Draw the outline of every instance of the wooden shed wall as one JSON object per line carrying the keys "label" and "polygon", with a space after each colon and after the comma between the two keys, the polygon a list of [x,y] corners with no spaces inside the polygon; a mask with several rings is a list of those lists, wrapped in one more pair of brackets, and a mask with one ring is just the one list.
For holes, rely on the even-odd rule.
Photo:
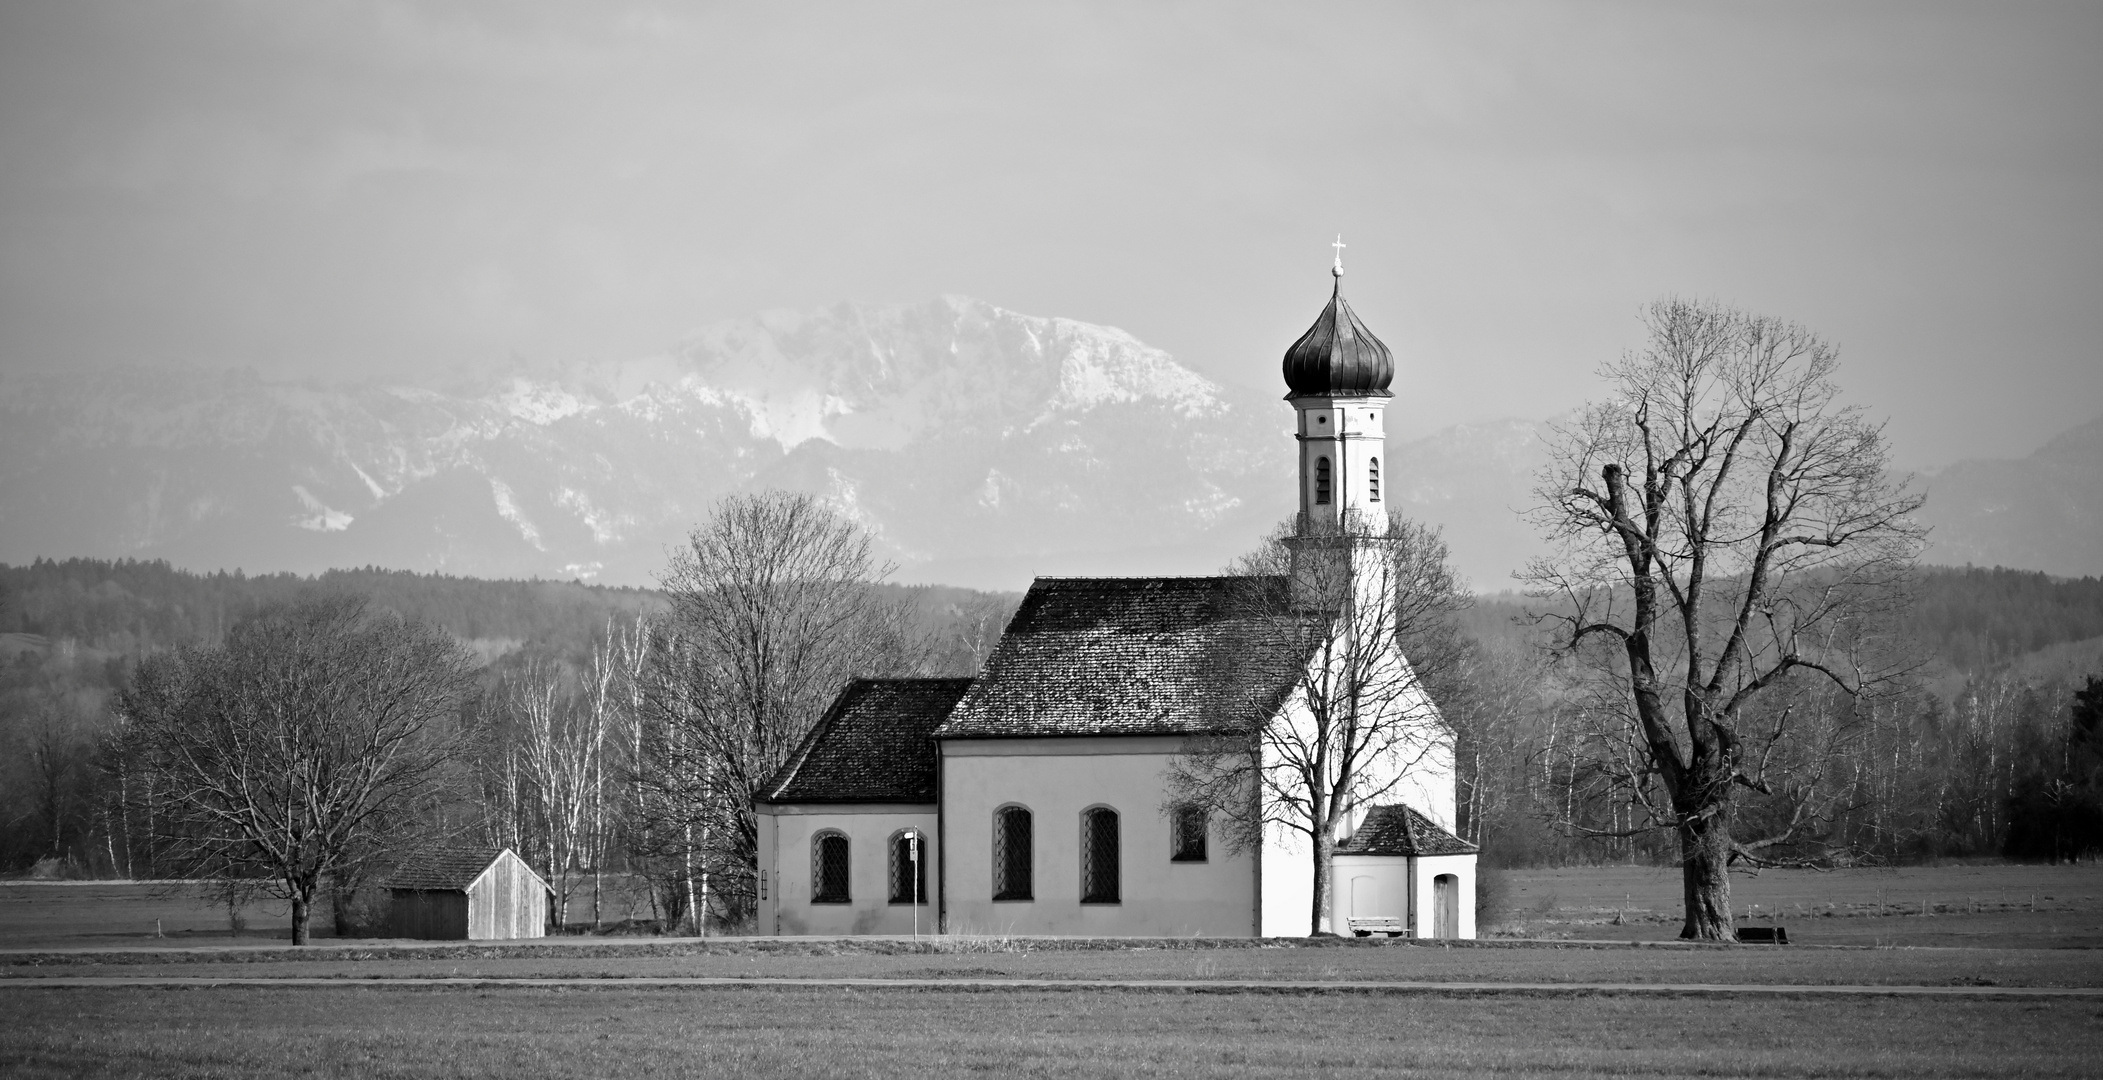
{"label": "wooden shed wall", "polygon": [[460,892],[425,890],[392,889],[388,920],[388,933],[390,937],[430,940],[463,940],[469,937],[468,897]]}
{"label": "wooden shed wall", "polygon": [[466,894],[467,923],[465,936],[473,940],[544,937],[548,913],[547,895],[543,884],[516,855],[506,851]]}

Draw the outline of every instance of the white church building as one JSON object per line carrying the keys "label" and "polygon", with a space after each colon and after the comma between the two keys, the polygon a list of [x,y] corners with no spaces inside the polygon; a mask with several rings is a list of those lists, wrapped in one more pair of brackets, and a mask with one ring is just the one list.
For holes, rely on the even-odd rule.
{"label": "white church building", "polygon": [[[1302,936],[1312,927],[1315,853],[1306,833],[1271,825],[1258,843],[1231,844],[1216,814],[1176,800],[1171,777],[1180,759],[1250,725],[1226,697],[1246,690],[1248,679],[1221,677],[1221,642],[1246,638],[1247,606],[1233,602],[1247,577],[1037,578],[982,670],[973,678],[856,680],[846,687],[783,768],[756,796],[759,856],[758,931],[764,934],[969,934],[1123,936]],[[1369,805],[1351,806],[1337,834],[1328,923],[1339,934],[1372,927],[1422,938],[1473,938],[1475,847],[1458,838],[1452,738],[1422,693],[1369,708],[1408,709],[1422,746],[1364,788],[1384,793]],[[1300,534],[1334,536],[1344,521],[1384,518],[1380,470],[1393,357],[1342,299],[1340,265],[1331,302],[1286,355],[1283,369],[1297,420]],[[1308,665],[1335,651],[1313,648],[1278,672],[1265,723],[1303,725]],[[1337,612],[1307,611],[1329,636],[1355,632]],[[1361,558],[1333,543],[1294,548],[1306,557]],[[1408,670],[1389,633],[1381,663]]]}

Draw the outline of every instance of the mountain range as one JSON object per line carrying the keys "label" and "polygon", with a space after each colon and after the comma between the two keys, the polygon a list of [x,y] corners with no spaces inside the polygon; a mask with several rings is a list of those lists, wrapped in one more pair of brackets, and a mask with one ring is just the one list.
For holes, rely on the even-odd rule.
{"label": "mountain range", "polygon": [[[319,383],[150,367],[0,377],[0,563],[69,555],[157,558],[188,568],[303,571],[367,565],[490,577],[544,577],[645,585],[717,498],[773,486],[819,493],[873,531],[905,580],[1012,589],[1043,573],[1212,573],[1292,509],[1291,413],[1276,394],[1213,381],[1120,330],[947,297],[915,305],[842,304],[814,312],[777,312],[715,325],[657,356],[532,370],[441,374],[412,383]],[[1934,560],[2103,575],[2103,417],[2020,461],[1964,462],[1927,477]],[[1543,423],[1516,420],[1465,425],[1390,442],[1391,489],[1411,514],[1443,526],[1460,565],[1480,589],[1503,589],[1537,543],[1520,518],[1542,453]]]}

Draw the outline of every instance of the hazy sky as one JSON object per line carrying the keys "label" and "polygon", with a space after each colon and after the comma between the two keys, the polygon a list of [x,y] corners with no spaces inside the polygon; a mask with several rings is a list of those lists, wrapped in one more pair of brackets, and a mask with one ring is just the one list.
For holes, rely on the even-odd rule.
{"label": "hazy sky", "polygon": [[1019,311],[1118,325],[1212,375],[1264,387],[1327,293],[1331,234],[1344,233],[1352,302],[1400,358],[1393,437],[1410,437],[1458,420],[1549,416],[1594,393],[1593,369],[1636,341],[1638,308],[1665,291],[1704,295],[1807,323],[1840,345],[1852,396],[1889,416],[1903,465],[2022,454],[2103,405],[2103,5],[1371,5],[729,4],[724,5],[9,1],[0,8],[0,370],[149,361],[347,376],[451,365],[654,353],[696,326],[769,308],[970,294]]}

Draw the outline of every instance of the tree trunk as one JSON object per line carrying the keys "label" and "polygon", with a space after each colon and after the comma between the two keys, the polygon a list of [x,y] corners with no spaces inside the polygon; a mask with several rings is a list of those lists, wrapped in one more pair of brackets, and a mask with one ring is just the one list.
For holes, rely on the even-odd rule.
{"label": "tree trunk", "polygon": [[1685,919],[1680,938],[1690,940],[1735,942],[1735,933],[1730,900],[1728,861],[1731,850],[1727,805],[1710,816],[1684,820],[1678,828],[1683,866],[1683,896]]}
{"label": "tree trunk", "polygon": [[303,946],[309,944],[309,923],[310,913],[309,896],[303,892],[295,892],[291,899],[292,945]]}
{"label": "tree trunk", "polygon": [[1332,909],[1335,841],[1332,830],[1325,829],[1319,831],[1315,841],[1313,894],[1310,936],[1334,936]]}

